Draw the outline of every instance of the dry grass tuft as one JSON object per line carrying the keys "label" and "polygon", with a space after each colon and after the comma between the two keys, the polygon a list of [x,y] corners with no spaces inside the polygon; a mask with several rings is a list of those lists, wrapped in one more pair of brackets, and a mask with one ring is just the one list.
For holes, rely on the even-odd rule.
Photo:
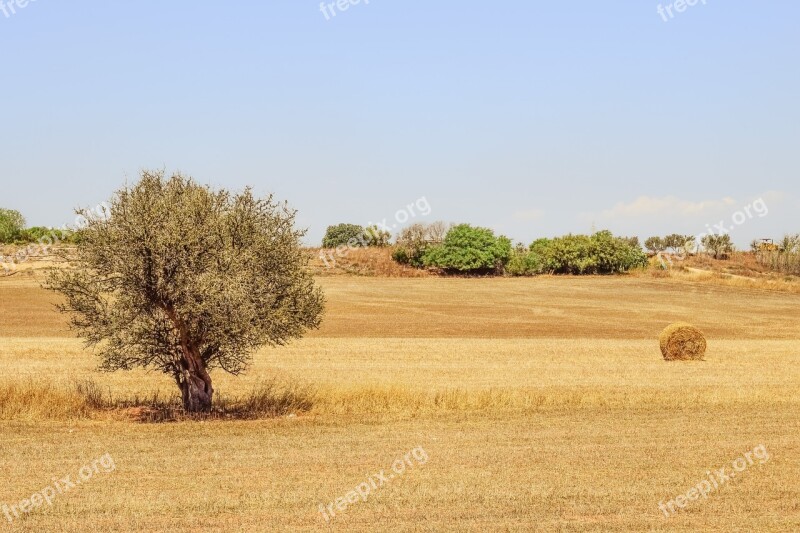
{"label": "dry grass tuft", "polygon": [[39,384],[31,380],[21,383],[11,383],[0,385],[0,420],[69,420],[87,418],[92,414],[93,406],[87,402],[86,397],[74,390],[63,389],[49,383]]}
{"label": "dry grass tuft", "polygon": [[660,346],[662,354],[665,360],[669,361],[676,360],[701,360],[705,354],[707,346],[706,340],[702,332],[697,328],[689,324],[681,322],[672,324],[666,327],[660,335]]}
{"label": "dry grass tuft", "polygon": [[12,383],[0,385],[0,420],[24,420],[31,421],[121,418],[150,423],[189,420],[227,419],[246,420],[266,419],[308,412],[313,408],[317,399],[317,393],[312,387],[293,383],[281,384],[275,380],[262,382],[252,390],[240,396],[219,395],[216,399],[214,409],[210,414],[186,414],[178,396],[163,396],[157,391],[148,396],[115,397],[90,378],[73,382],[70,388],[52,382],[16,384]]}

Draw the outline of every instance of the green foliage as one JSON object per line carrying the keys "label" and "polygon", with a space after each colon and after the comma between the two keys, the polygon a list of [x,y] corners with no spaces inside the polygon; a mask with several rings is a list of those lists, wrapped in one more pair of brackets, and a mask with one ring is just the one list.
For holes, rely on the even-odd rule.
{"label": "green foliage", "polygon": [[415,223],[405,228],[399,233],[397,240],[397,245],[393,253],[394,260],[402,264],[406,264],[419,268],[424,267],[423,258],[428,248],[441,243],[446,235],[449,227],[443,222],[435,222],[430,224]]}
{"label": "green foliage", "polygon": [[25,220],[20,212],[13,210],[0,208],[0,243],[11,244],[18,240],[25,226]]}
{"label": "green foliage", "polygon": [[367,245],[371,247],[385,247],[389,246],[392,236],[390,232],[385,230],[380,229],[378,225],[373,225],[366,228],[364,235]]}
{"label": "green foliage", "polygon": [[76,244],[80,241],[80,233],[75,231],[67,230],[63,230],[45,227],[32,227],[22,231],[18,240],[25,243],[39,243],[45,245],[50,245],[59,243]]}
{"label": "green foliage", "polygon": [[491,229],[476,227],[466,224],[461,224],[450,229],[441,244],[433,246],[427,248],[422,258],[423,264],[428,267],[440,268],[447,271],[460,272],[484,272],[501,270],[511,257],[512,253],[511,241],[504,236],[496,237]]}
{"label": "green foliage", "polygon": [[663,238],[657,236],[653,236],[646,239],[644,244],[646,249],[652,253],[656,254],[665,250],[666,249],[666,245]]}
{"label": "green foliage", "polygon": [[526,248],[522,245],[518,245],[513,252],[511,257],[506,266],[505,271],[508,275],[515,276],[531,276],[540,274],[544,272],[544,265],[542,256]]}
{"label": "green foliage", "polygon": [[689,253],[695,246],[696,239],[694,236],[690,236],[677,234],[670,234],[665,237],[663,241],[666,248],[677,254],[680,253]]}
{"label": "green foliage", "polygon": [[706,250],[716,259],[723,259],[728,257],[735,249],[729,234],[725,234],[717,235],[712,233],[703,237],[702,243]]}
{"label": "green foliage", "polygon": [[690,253],[695,246],[696,237],[677,234],[671,234],[662,238],[657,236],[648,238],[645,242],[645,248],[652,253],[659,253],[668,250],[672,253],[677,254],[681,254]]}
{"label": "green foliage", "polygon": [[53,270],[47,286],[63,294],[64,302],[59,309],[70,314],[72,326],[100,356],[103,370],[112,371],[142,367],[170,374],[181,390],[186,411],[209,411],[213,393],[209,371],[216,368],[238,375],[249,366],[253,353],[264,346],[281,346],[320,324],[324,298],[307,269],[308,257],[300,243],[305,231],[295,229],[295,212],[270,198],[256,198],[249,189],[237,194],[196,184],[191,178],[144,172],[139,183],[118,191],[111,202],[109,218],[87,217],[87,224],[80,232],[81,243],[66,255],[74,268]]}
{"label": "green foliage", "polygon": [[347,246],[352,247],[359,247],[368,245],[365,229],[359,225],[344,223],[328,227],[322,243],[323,248],[334,248]]}
{"label": "green foliage", "polygon": [[[630,238],[616,237],[609,231],[600,231],[591,236],[583,235],[569,235],[552,239],[540,239],[531,244],[529,252],[538,258],[539,271],[556,274],[600,274],[619,273],[645,266],[648,259],[639,246],[634,246]],[[531,260],[531,264],[536,264]]]}

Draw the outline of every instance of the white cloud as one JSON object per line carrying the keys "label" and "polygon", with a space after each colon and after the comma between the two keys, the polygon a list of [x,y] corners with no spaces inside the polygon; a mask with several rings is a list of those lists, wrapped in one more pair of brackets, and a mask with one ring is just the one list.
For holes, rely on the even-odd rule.
{"label": "white cloud", "polygon": [[641,196],[628,203],[620,202],[610,209],[605,210],[597,214],[588,215],[604,221],[669,215],[676,216],[691,217],[701,215],[711,215],[733,209],[737,206],[737,201],[729,196],[718,200],[692,201],[680,199],[674,196],[659,197]]}
{"label": "white cloud", "polygon": [[530,210],[518,211],[514,213],[513,218],[518,221],[531,221],[538,220],[544,217],[545,211],[538,209],[532,209]]}

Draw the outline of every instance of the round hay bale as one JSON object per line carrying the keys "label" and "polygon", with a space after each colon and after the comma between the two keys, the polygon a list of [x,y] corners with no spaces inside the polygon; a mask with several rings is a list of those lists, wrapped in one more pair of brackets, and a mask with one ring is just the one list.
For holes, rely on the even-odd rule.
{"label": "round hay bale", "polygon": [[702,332],[697,328],[687,323],[676,323],[670,325],[664,329],[660,336],[660,346],[663,357],[666,361],[677,360],[702,360],[707,348],[707,342]]}

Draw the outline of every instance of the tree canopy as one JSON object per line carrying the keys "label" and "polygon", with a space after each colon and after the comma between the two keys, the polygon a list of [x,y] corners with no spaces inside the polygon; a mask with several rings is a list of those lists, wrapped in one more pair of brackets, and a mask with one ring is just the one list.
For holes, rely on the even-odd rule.
{"label": "tree canopy", "polygon": [[66,296],[60,310],[70,314],[72,326],[100,356],[103,370],[112,371],[143,367],[159,370],[173,377],[182,392],[184,407],[191,412],[210,410],[214,393],[209,372],[216,367],[232,374],[242,373],[250,364],[253,352],[263,346],[278,346],[303,335],[307,329],[319,327],[325,299],[306,268],[308,258],[299,241],[305,232],[295,228],[295,212],[272,198],[257,199],[249,188],[236,194],[223,190],[213,190],[179,174],[166,178],[163,172],[143,172],[139,183],[120,189],[110,202],[109,218],[87,217],[80,244],[67,258],[72,268],[54,271],[47,285]]}

